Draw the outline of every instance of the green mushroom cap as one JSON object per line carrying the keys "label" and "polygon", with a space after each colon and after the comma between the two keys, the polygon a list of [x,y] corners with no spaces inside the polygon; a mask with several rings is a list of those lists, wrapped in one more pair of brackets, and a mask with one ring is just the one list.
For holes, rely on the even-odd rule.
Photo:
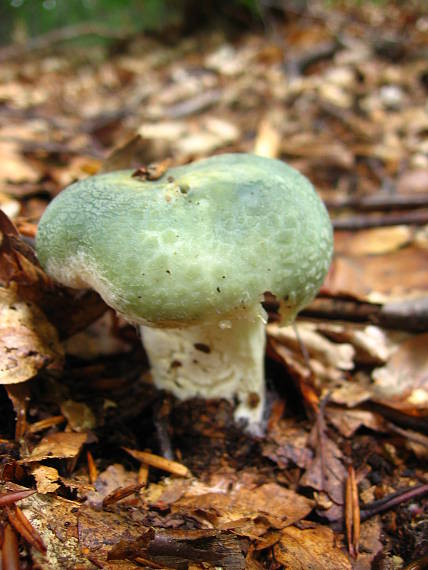
{"label": "green mushroom cap", "polygon": [[197,323],[235,313],[259,302],[267,290],[286,302],[290,319],[317,294],[330,264],[332,252],[332,228],[326,209],[308,180],[294,169],[280,161],[247,154],[224,154],[168,170],[160,179],[150,180],[133,177],[131,171],[121,171],[94,176],[74,184],[58,195],[47,208],[39,224],[36,243],[39,260],[50,275],[67,286],[96,289],[107,303],[131,321],[162,326]]}

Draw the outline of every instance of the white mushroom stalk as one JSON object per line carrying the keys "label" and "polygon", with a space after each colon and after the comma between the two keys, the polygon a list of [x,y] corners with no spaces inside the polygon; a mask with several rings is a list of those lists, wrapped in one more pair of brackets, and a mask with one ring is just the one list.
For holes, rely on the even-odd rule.
{"label": "white mushroom stalk", "polygon": [[262,421],[265,399],[264,364],[266,315],[261,305],[257,304],[244,312],[240,311],[239,315],[185,328],[156,328],[145,326],[140,327],[143,344],[149,358],[153,380],[157,388],[173,393],[178,399],[185,400],[195,397],[210,399],[222,398],[237,403],[234,416],[236,420],[244,419],[251,426],[256,426]]}
{"label": "white mushroom stalk", "polygon": [[271,292],[280,302],[282,316],[291,322],[299,310],[314,298],[326,275],[332,255],[332,228],[326,209],[308,180],[283,162],[247,154],[225,154],[170,169],[157,180],[148,179],[144,170],[114,172],[88,178],[61,192],[49,206],[40,221],[36,242],[40,262],[52,277],[70,287],[95,289],[107,303],[130,322],[141,326],[143,340],[151,364],[154,383],[181,398],[225,398],[237,404],[235,418],[247,420],[250,431],[257,432],[265,406],[264,382],[265,318],[261,305],[264,293]]}

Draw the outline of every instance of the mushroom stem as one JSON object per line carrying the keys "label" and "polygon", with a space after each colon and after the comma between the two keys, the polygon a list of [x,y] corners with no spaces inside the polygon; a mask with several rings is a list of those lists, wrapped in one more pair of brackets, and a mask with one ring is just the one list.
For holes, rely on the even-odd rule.
{"label": "mushroom stem", "polygon": [[265,399],[264,384],[265,314],[262,305],[258,304],[235,316],[212,322],[180,328],[155,328],[141,325],[141,333],[144,345],[150,361],[153,379],[157,388],[170,391],[181,400],[197,397],[208,399],[224,398],[238,403],[234,415],[236,420],[243,419],[247,420],[250,430],[258,431],[257,426],[262,419]]}

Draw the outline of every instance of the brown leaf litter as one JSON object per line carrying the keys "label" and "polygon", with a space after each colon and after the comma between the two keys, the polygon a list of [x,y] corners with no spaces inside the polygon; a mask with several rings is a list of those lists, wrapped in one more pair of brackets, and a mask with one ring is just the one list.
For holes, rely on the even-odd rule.
{"label": "brown leaf litter", "polygon": [[[0,401],[2,567],[16,569],[20,563],[41,568],[191,568],[354,568],[422,567],[426,559],[427,507],[427,301],[428,162],[426,158],[426,24],[416,4],[326,6],[317,2],[300,12],[285,6],[282,19],[264,7],[265,30],[246,30],[234,36],[219,28],[175,39],[140,35],[127,40],[93,62],[90,48],[69,50],[59,42],[51,52],[18,50],[21,56],[2,59],[0,125],[0,381],[8,386]],[[177,165],[218,152],[248,151],[286,161],[308,175],[328,205],[335,228],[335,258],[321,293],[292,328],[278,323],[278,300],[265,296],[269,316],[267,358],[269,416],[265,435],[252,439],[233,423],[231,403],[196,401],[178,403],[153,389],[145,356],[133,328],[113,315],[95,293],[70,291],[55,284],[41,269],[33,252],[37,221],[50,199],[69,183],[100,171],[133,167],[143,177],[157,178],[168,164]]]}

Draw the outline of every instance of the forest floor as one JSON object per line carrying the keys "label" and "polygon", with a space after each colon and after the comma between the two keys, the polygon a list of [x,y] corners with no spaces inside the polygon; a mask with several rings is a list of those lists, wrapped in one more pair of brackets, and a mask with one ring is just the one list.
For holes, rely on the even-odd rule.
{"label": "forest floor", "polygon": [[[0,382],[6,386],[0,397],[2,568],[72,569],[199,568],[254,569],[420,569],[428,567],[428,172],[427,55],[428,19],[409,2],[398,7],[367,3],[339,10],[314,2],[303,12],[285,12],[282,18],[266,15],[263,29],[237,32],[226,25],[182,37],[172,29],[156,35],[110,38],[106,42],[84,46],[78,27],[0,50],[0,209],[0,251]],[[54,284],[39,267],[32,248],[38,220],[50,200],[68,184],[101,171],[140,166],[169,159],[176,165],[215,153],[245,151],[283,159],[309,177],[328,206],[335,229],[335,256],[321,293],[290,328],[277,323],[274,299],[265,300],[269,316],[266,368],[269,417],[264,435],[252,437],[234,422],[229,402],[177,401],[153,388],[144,351],[133,327],[116,317],[94,293],[76,293]]]}

